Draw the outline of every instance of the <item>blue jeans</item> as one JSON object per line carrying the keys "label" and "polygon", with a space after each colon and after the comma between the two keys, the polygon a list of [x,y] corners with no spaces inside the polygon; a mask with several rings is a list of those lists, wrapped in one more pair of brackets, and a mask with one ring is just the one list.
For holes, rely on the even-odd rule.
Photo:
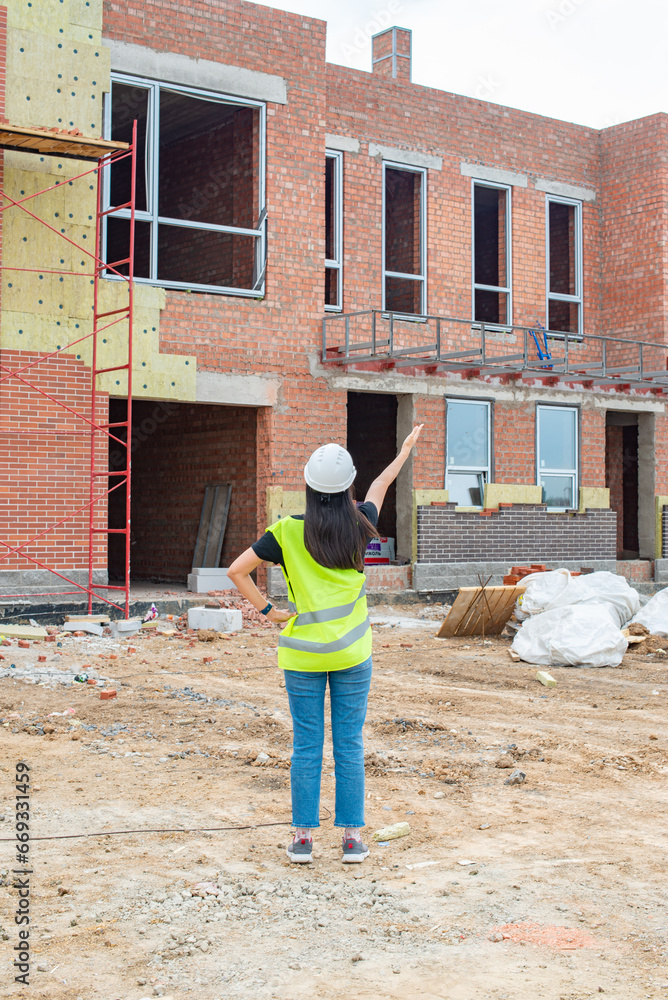
{"label": "blue jeans", "polygon": [[371,657],[357,666],[337,671],[324,672],[283,671],[293,723],[293,750],[290,776],[293,826],[300,828],[319,828],[320,794],[324,736],[324,713],[325,693],[328,682],[330,690],[332,736],[335,767],[336,792],[334,826],[355,828],[364,826],[364,754],[362,730],[365,719],[372,672],[372,662]]}

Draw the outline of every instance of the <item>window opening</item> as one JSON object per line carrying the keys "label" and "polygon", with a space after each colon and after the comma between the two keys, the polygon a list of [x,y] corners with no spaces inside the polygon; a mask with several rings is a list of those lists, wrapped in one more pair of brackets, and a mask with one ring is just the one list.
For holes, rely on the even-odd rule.
{"label": "window opening", "polygon": [[506,325],[512,323],[511,296],[511,237],[510,188],[494,186],[473,182],[473,320],[493,324]]}
{"label": "window opening", "polygon": [[[263,104],[123,77],[114,77],[106,115],[106,134],[119,137],[129,134],[135,117],[138,122],[135,277],[171,287],[261,295],[264,289],[266,214],[264,208],[264,159],[265,109]],[[130,170],[124,163],[111,167],[106,188],[106,208],[111,209],[106,226],[106,258],[109,262],[126,258],[129,244],[129,209],[125,206],[130,190]]]}
{"label": "window opening", "polygon": [[333,152],[327,151],[325,165],[325,311],[340,311],[342,307],[342,175],[343,157],[341,152]]}
{"label": "window opening", "polygon": [[536,410],[537,426],[537,480],[542,489],[542,502],[550,509],[561,510],[577,507],[576,501],[578,484],[578,410],[574,408],[551,406],[538,406]]}
{"label": "window opening", "polygon": [[426,308],[426,170],[400,167],[384,163],[383,198],[383,310],[411,315],[425,315]]}
{"label": "window opening", "polygon": [[449,501],[461,506],[482,507],[484,499],[484,487],[490,477],[490,439],[491,407],[490,402],[446,399],[446,466],[445,487],[448,492]]}
{"label": "window opening", "polygon": [[547,323],[549,331],[577,334],[582,333],[582,275],[581,271],[582,249],[581,203],[564,199],[549,198],[547,202],[547,314]]}

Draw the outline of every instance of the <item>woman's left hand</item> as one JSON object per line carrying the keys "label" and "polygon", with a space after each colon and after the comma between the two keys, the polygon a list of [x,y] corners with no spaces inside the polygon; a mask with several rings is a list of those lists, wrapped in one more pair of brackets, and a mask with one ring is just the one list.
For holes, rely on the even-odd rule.
{"label": "woman's left hand", "polygon": [[281,624],[285,623],[296,616],[297,612],[291,612],[277,608],[272,606],[266,616],[269,621],[276,624]]}

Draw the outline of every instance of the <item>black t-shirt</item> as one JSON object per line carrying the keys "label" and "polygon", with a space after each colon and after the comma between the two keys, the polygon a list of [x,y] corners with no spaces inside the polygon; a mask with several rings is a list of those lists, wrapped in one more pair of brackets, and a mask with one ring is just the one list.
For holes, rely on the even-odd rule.
{"label": "black t-shirt", "polygon": [[[264,561],[282,565],[284,566],[283,553],[280,545],[274,535],[270,532],[266,532],[263,536],[254,543],[251,547],[255,554]],[[373,526],[377,526],[379,517],[377,507],[370,501],[357,504],[357,507]],[[304,515],[296,515],[294,519],[303,520]]]}

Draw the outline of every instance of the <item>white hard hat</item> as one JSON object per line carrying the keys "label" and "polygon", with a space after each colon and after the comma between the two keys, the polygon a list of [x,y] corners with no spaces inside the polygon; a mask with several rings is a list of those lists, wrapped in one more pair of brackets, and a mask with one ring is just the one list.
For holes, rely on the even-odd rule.
{"label": "white hard hat", "polygon": [[304,477],[307,484],[313,489],[322,493],[339,493],[348,489],[355,479],[356,471],[351,456],[347,450],[335,443],[329,443],[317,449],[311,456],[304,469]]}

